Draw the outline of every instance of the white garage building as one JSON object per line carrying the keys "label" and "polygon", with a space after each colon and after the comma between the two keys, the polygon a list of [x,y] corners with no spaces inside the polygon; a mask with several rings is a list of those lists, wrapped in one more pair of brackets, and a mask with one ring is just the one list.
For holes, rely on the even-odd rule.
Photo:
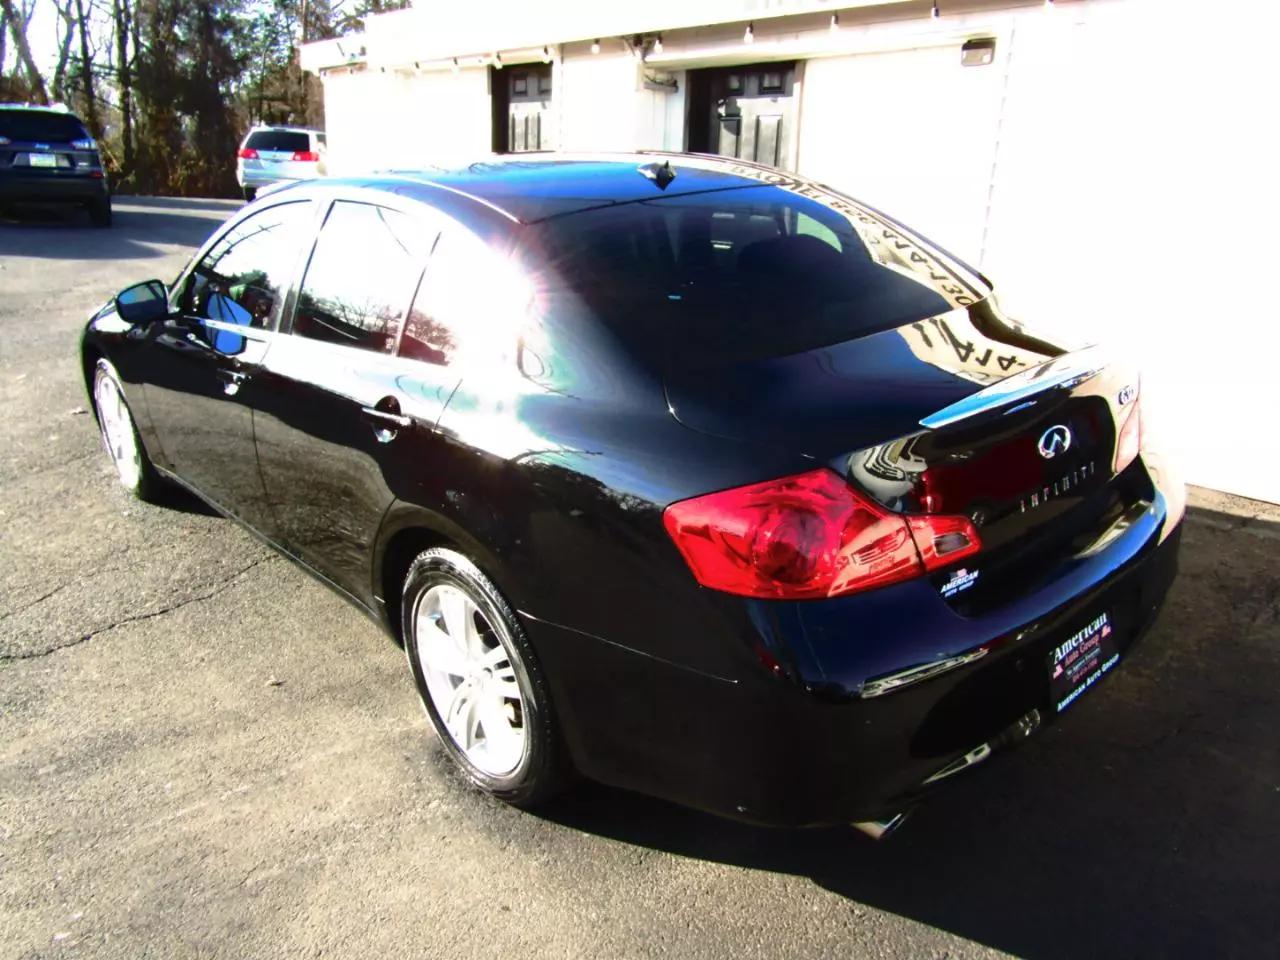
{"label": "white garage building", "polygon": [[1073,343],[1103,339],[1142,364],[1151,433],[1180,458],[1190,482],[1280,503],[1280,447],[1272,431],[1279,371],[1272,367],[1280,341],[1277,296],[1280,147],[1275,103],[1280,81],[1272,46],[1280,31],[1280,5],[1269,0],[772,0],[691,0],[655,4],[632,0],[473,0],[465,4],[434,2],[368,18],[365,33],[305,46],[302,65],[324,79],[330,170],[335,173],[461,162],[492,152],[666,149],[726,153],[800,171],[903,219],[990,275],[1008,312]]}

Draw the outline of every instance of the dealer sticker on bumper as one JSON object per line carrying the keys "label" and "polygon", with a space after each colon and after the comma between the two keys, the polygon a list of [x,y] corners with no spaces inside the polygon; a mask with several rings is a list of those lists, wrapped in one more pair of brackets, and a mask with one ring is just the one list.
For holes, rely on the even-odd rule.
{"label": "dealer sticker on bumper", "polygon": [[941,595],[945,598],[949,598],[964,590],[968,589],[974,585],[980,574],[980,570],[969,570],[965,568],[954,570],[951,576],[940,588]]}
{"label": "dealer sticker on bumper", "polygon": [[1052,648],[1048,658],[1051,698],[1057,712],[1062,712],[1117,663],[1119,658],[1113,624],[1108,613],[1103,612],[1082,628]]}

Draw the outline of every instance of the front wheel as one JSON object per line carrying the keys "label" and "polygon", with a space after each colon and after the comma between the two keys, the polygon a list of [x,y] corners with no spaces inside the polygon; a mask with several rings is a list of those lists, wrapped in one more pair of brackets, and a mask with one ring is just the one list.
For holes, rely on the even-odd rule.
{"label": "front wheel", "polygon": [[99,359],[95,368],[93,390],[93,398],[103,444],[111,457],[121,484],[134,496],[145,501],[155,501],[162,492],[164,482],[154,468],[142,444],[114,368],[106,359]]}
{"label": "front wheel", "polygon": [[402,626],[407,656],[425,711],[447,752],[472,782],[487,793],[516,806],[532,806],[562,791],[568,779],[567,766],[547,685],[518,618],[491,581],[464,556],[452,550],[437,548],[422,553],[412,564],[402,592]]}
{"label": "front wheel", "polygon": [[242,190],[243,197],[246,203],[251,202],[255,199],[257,190],[253,187],[245,186]]}

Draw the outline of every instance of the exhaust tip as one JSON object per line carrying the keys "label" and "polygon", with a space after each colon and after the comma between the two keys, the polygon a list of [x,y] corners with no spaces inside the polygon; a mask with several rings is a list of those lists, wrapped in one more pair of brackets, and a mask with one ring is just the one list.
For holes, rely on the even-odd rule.
{"label": "exhaust tip", "polygon": [[853,822],[852,827],[877,841],[885,839],[899,827],[907,818],[910,812],[901,812],[890,817],[877,820]]}

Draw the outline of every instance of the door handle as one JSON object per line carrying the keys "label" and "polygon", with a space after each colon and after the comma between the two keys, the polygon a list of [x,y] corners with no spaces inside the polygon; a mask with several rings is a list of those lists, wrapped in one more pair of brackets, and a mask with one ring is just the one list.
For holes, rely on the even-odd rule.
{"label": "door handle", "polygon": [[238,371],[224,368],[217,369],[217,375],[223,382],[223,389],[225,394],[229,396],[234,396],[239,390],[247,378],[246,374]]}
{"label": "door handle", "polygon": [[388,412],[372,407],[362,407],[361,411],[365,419],[380,427],[394,429],[406,429],[412,426],[413,421],[411,417],[401,414]]}
{"label": "door handle", "polygon": [[[377,407],[361,406],[362,417],[373,426],[375,438],[381,443],[388,443],[395,439],[399,430],[407,429],[413,425],[412,418],[391,410],[384,410]],[[398,404],[392,399],[383,401],[398,411]]]}

